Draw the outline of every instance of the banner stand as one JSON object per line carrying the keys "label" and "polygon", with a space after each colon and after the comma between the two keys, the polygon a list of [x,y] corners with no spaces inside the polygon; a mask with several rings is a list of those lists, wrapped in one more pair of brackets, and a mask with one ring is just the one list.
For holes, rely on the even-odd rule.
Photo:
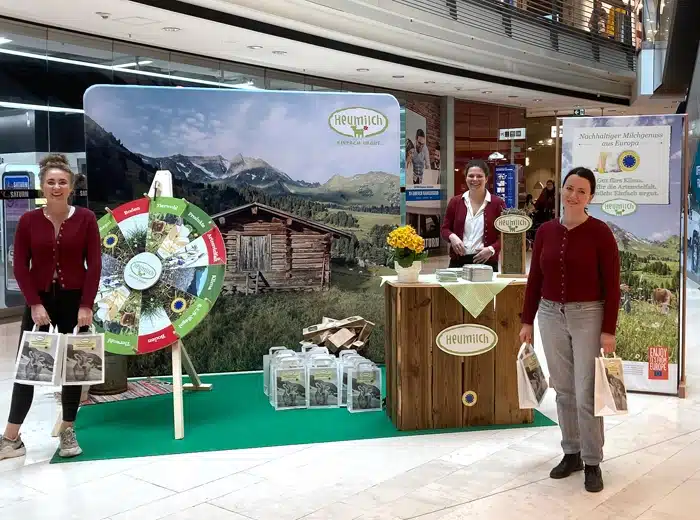
{"label": "banner stand", "polygon": [[[176,440],[184,439],[184,423],[183,390],[194,391],[208,391],[212,390],[212,385],[202,383],[195,369],[184,345],[180,339],[171,346],[173,377],[174,436]],[[146,195],[152,199],[162,196],[167,197],[173,197],[172,173],[167,170],[158,170]],[[190,379],[190,383],[184,384],[182,380],[183,370],[183,363],[186,372]]]}

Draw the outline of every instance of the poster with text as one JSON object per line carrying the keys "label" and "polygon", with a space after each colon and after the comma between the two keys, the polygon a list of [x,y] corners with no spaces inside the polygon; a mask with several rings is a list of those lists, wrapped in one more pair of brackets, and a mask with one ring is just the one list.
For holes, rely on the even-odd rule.
{"label": "poster with text", "polygon": [[573,143],[571,152],[573,164],[591,169],[597,177],[597,191],[594,204],[603,204],[610,201],[626,201],[636,204],[648,204],[665,205],[669,204],[669,164],[671,129],[670,125],[656,125],[652,127],[642,126],[632,126],[620,128],[593,127],[571,128]]}
{"label": "poster with text", "polygon": [[405,134],[404,149],[406,201],[405,206],[405,223],[414,227],[424,239],[427,250],[436,250],[440,248],[440,226],[442,215],[442,190],[440,144],[440,101],[415,100],[408,98],[405,108]]}
{"label": "poster with text", "polygon": [[596,194],[589,208],[590,215],[606,222],[616,238],[621,257],[621,297],[616,337],[618,354],[623,360],[625,381],[629,390],[676,395],[679,381],[680,337],[680,307],[682,219],[682,172],[684,119],[679,114],[665,116],[565,118],[563,125],[562,154],[562,180],[573,167],[585,166],[594,171],[597,182]]}
{"label": "poster with text", "polygon": [[[221,230],[227,254],[222,293],[203,322],[187,336],[187,349],[199,373],[259,370],[270,347],[282,345],[299,350],[303,329],[330,320],[359,316],[375,325],[359,353],[379,363],[384,359],[384,298],[379,275],[389,274],[386,235],[400,223],[400,106],[393,96],[382,94],[256,91],[225,89],[101,86],[89,89],[84,98],[87,165],[91,207],[100,217],[105,210],[143,197],[158,169],[171,171],[175,196],[201,209]],[[207,291],[214,274],[195,259],[204,253],[206,243],[194,236],[191,229],[205,216],[184,215],[182,221],[164,211],[157,223],[146,219],[138,226],[156,230],[164,240],[154,243],[144,235],[134,248],[162,256],[185,243],[195,260],[179,269],[177,277],[163,280],[185,298]],[[130,360],[130,376],[163,375],[170,371],[168,354],[159,352]],[[159,315],[144,316],[143,308],[127,303],[140,320],[133,317],[124,326],[157,329]],[[108,293],[105,297],[125,300],[128,295]]]}

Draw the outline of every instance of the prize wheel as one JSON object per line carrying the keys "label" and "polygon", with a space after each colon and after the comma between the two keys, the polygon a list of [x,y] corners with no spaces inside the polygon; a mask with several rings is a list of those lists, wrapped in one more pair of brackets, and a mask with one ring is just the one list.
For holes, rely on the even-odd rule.
{"label": "prize wheel", "polygon": [[94,327],[105,335],[105,350],[115,354],[129,355],[149,353],[169,346],[192,331],[206,316],[221,292],[226,265],[226,253],[223,237],[211,218],[198,207],[181,199],[166,197],[153,199],[143,198],[121,205],[98,220],[102,254],[102,273],[94,308]]}

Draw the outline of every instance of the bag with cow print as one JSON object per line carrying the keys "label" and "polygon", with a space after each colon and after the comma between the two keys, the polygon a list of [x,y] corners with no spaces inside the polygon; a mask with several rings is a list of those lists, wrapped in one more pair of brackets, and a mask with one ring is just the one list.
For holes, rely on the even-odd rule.
{"label": "bag with cow print", "polygon": [[53,325],[46,332],[37,330],[36,324],[31,331],[23,331],[20,346],[15,365],[15,382],[26,385],[43,386],[56,386],[61,384],[63,372],[62,368],[63,358],[61,350],[61,336]]}
{"label": "bag with cow print", "polygon": [[90,332],[84,333],[79,333],[77,328],[70,334],[64,334],[61,339],[64,359],[63,385],[93,385],[104,384],[105,378],[104,361],[105,357],[104,342],[104,334],[97,333],[92,326]]}

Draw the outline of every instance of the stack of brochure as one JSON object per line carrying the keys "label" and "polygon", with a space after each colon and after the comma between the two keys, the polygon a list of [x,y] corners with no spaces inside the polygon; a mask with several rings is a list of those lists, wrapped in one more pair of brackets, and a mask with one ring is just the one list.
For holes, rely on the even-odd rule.
{"label": "stack of brochure", "polygon": [[480,264],[471,264],[463,267],[463,273],[462,277],[468,281],[477,282],[483,282],[492,281],[493,277],[493,270],[491,266]]}
{"label": "stack of brochure", "polygon": [[448,283],[452,282],[455,283],[459,281],[459,273],[453,270],[445,269],[437,269],[435,272],[438,281],[444,283]]}

